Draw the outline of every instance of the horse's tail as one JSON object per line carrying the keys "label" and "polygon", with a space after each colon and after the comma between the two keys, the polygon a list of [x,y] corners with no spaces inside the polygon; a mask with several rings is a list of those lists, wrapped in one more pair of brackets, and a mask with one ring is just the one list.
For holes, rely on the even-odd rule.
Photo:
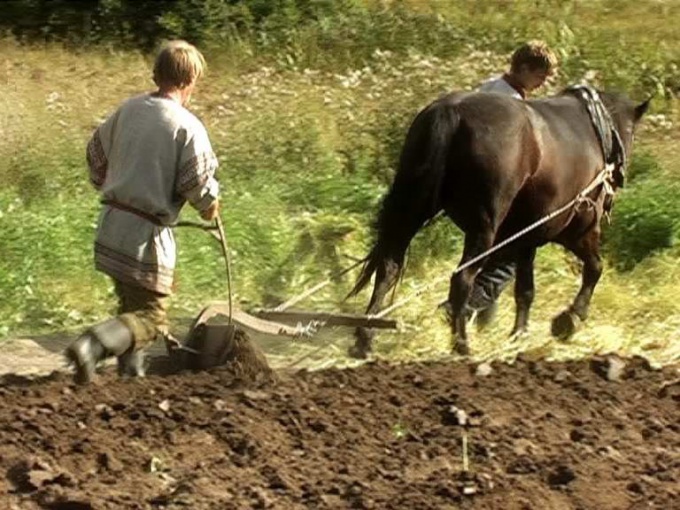
{"label": "horse's tail", "polygon": [[382,258],[379,251],[378,244],[376,243],[366,258],[366,261],[358,278],[354,286],[348,294],[345,299],[355,296],[368,285],[373,274],[375,273]]}
{"label": "horse's tail", "polygon": [[389,260],[397,263],[401,273],[406,250],[412,239],[419,229],[442,209],[441,190],[445,179],[451,144],[459,127],[460,119],[454,105],[442,98],[428,106],[417,115],[409,128],[400,157],[399,166],[392,185],[384,199],[374,227],[377,234],[377,239],[368,256],[356,283],[347,297],[355,296],[369,283],[372,276],[382,264]]}

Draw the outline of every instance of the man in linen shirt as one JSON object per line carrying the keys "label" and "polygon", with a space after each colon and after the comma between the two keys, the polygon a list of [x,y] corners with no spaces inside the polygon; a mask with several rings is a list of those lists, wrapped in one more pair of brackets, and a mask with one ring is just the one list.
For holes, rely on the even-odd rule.
{"label": "man in linen shirt", "polygon": [[203,124],[186,108],[197,81],[203,73],[204,58],[195,47],[184,41],[172,41],[162,48],[155,61],[153,75],[158,91],[129,98],[95,131],[86,148],[90,182],[101,195],[103,207],[99,219],[94,249],[96,269],[112,277],[119,305],[117,316],[90,328],[67,348],[66,357],[75,367],[76,381],[84,383],[92,379],[98,361],[117,355],[120,375],[144,375],[142,350],[159,337],[169,339],[166,309],[167,298],[172,292],[176,253],[172,226],[186,202],[196,209],[204,220],[211,221],[217,217],[219,186],[214,176],[218,163]]}

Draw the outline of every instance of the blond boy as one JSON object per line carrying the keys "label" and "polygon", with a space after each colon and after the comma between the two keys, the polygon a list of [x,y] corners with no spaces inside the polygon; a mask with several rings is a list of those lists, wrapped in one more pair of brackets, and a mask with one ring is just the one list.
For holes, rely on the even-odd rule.
{"label": "blond boy", "polygon": [[129,98],[95,131],[87,147],[87,159],[91,184],[101,193],[103,207],[100,215],[94,248],[96,269],[112,277],[119,304],[117,316],[90,328],[67,348],[66,357],[75,367],[77,381],[83,383],[91,380],[98,362],[108,357],[117,356],[120,375],[140,376],[144,373],[142,350],[158,337],[169,337],[165,302],[172,291],[176,254],[176,247],[171,226],[176,221],[184,204],[188,202],[209,222],[217,216],[219,186],[214,177],[218,164],[204,126],[186,107],[204,68],[204,58],[196,48],[186,41],[168,42],[157,55],[153,71],[157,91]]}

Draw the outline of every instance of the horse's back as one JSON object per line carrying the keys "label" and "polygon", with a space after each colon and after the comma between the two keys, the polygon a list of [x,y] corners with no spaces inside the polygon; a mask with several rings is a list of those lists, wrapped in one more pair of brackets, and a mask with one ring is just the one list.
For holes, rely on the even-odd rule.
{"label": "horse's back", "polygon": [[[530,176],[557,174],[563,179],[579,182],[590,177],[599,163],[600,150],[587,114],[577,98],[570,95],[560,95],[546,98],[523,101],[512,97],[491,93],[475,93],[460,97],[453,97],[451,102],[464,118],[462,122],[474,133],[472,139],[477,151],[484,154],[504,171],[513,171],[502,167],[509,165],[515,170]],[[581,171],[576,175],[569,174]]]}
{"label": "horse's back", "polygon": [[527,106],[531,110],[534,128],[540,141],[543,158],[540,173],[545,178],[552,178],[560,187],[572,192],[574,186],[583,187],[584,183],[589,182],[602,165],[601,150],[589,117],[583,106],[578,99],[570,95],[562,95],[543,99],[528,101]]}
{"label": "horse's back", "polygon": [[470,148],[478,158],[483,160],[490,159],[500,166],[510,165],[515,166],[517,158],[532,145],[533,129],[531,119],[531,112],[524,101],[508,96],[495,93],[477,92],[463,96],[453,97],[450,102],[461,117],[461,125],[468,131],[471,144]]}
{"label": "horse's back", "polygon": [[420,120],[421,124],[427,124],[433,116],[444,114],[457,117],[456,132],[450,132],[450,138],[445,142],[448,154],[441,198],[445,209],[459,227],[466,231],[477,230],[479,221],[490,221],[496,225],[506,212],[509,204],[507,197],[514,197],[536,166],[538,155],[538,149],[533,134],[529,110],[524,102],[510,97],[492,93],[475,92],[462,94],[456,93],[441,97],[424,110],[424,115]]}
{"label": "horse's back", "polygon": [[[501,238],[514,233],[522,227],[533,222],[555,210],[572,199],[590,183],[602,165],[601,152],[587,113],[578,99],[570,95],[560,95],[552,97],[523,101],[533,147],[529,156],[521,158],[525,166],[517,168],[525,178],[512,195],[513,199],[500,231]],[[528,237],[550,239],[563,229],[565,216],[549,223]],[[526,141],[524,147],[520,147],[520,151],[526,151]]]}
{"label": "horse's back", "polygon": [[464,231],[469,229],[468,212],[461,212],[462,208],[475,210],[480,208],[494,219],[493,223],[500,228],[499,221],[505,223],[503,230],[516,231],[518,227],[545,215],[568,201],[587,185],[596,173],[599,162],[598,143],[593,143],[592,132],[587,115],[575,97],[559,96],[543,99],[525,101],[498,94],[477,92],[465,94],[453,94],[441,98],[435,107],[452,109],[460,118],[460,129],[452,143],[449,178],[447,182],[449,213]]}
{"label": "horse's back", "polygon": [[459,146],[459,150],[468,151],[470,159],[474,166],[484,170],[478,174],[491,180],[499,187],[506,181],[519,182],[534,171],[537,163],[538,153],[536,134],[532,120],[532,113],[524,101],[508,96],[495,93],[477,92],[458,99],[454,105],[460,116],[462,129],[467,131],[467,146]]}
{"label": "horse's back", "polygon": [[528,112],[525,102],[510,96],[487,92],[472,92],[470,93],[454,93],[444,96],[434,103],[444,107],[454,108],[471,126],[493,126],[497,129],[503,125],[526,119]]}

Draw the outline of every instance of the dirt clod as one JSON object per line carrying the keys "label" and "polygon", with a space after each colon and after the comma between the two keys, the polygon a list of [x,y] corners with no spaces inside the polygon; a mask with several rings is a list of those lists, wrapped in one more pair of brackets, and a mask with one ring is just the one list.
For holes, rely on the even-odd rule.
{"label": "dirt clod", "polygon": [[110,452],[103,452],[98,455],[98,463],[102,469],[114,473],[122,472],[124,470],[124,466],[122,462],[116,458],[114,454]]}
{"label": "dirt clod", "polygon": [[548,473],[547,482],[552,486],[561,486],[566,485],[570,483],[576,479],[576,476],[574,472],[569,466],[563,465],[558,465]]}
{"label": "dirt clod", "polygon": [[487,363],[482,363],[477,366],[477,367],[475,371],[475,375],[479,377],[486,377],[490,375],[493,371],[491,364]]}

